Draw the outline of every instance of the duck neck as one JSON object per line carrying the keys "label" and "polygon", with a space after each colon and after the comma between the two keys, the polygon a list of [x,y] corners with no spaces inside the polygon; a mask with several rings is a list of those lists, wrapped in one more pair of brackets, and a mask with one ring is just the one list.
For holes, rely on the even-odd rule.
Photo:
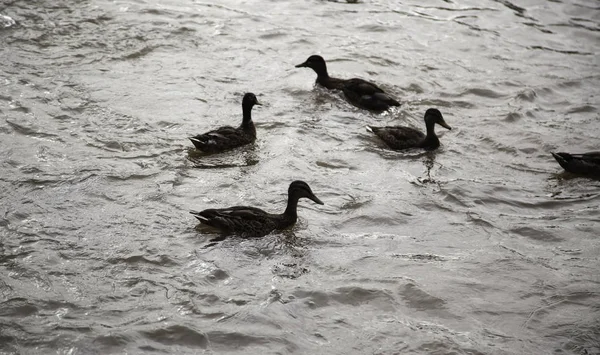
{"label": "duck neck", "polygon": [[327,82],[330,78],[328,74],[327,68],[326,65],[323,65],[323,67],[313,68],[314,70],[317,74],[317,82],[322,83]]}
{"label": "duck neck", "polygon": [[435,133],[435,123],[433,122],[426,122],[426,136],[424,141],[425,145],[425,146],[429,146],[437,148],[438,145],[439,147],[439,140],[436,134]]}
{"label": "duck neck", "polygon": [[435,131],[435,123],[431,122],[427,122],[426,125],[426,131],[427,137],[434,137],[436,136]]}
{"label": "duck neck", "polygon": [[284,215],[289,218],[296,222],[297,218],[297,206],[299,198],[291,194],[290,194],[288,198],[288,201],[286,209],[284,212]]}
{"label": "duck neck", "polygon": [[244,127],[248,127],[252,125],[252,122],[251,113],[253,105],[249,104],[250,105],[243,105],[243,117],[242,126]]}

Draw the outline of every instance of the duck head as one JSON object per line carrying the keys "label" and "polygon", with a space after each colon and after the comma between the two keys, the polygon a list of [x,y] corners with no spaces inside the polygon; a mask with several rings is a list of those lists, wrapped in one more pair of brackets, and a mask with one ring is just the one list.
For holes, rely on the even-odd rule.
{"label": "duck head", "polygon": [[290,184],[288,191],[289,198],[290,200],[294,199],[297,200],[301,198],[306,198],[310,199],[316,203],[321,205],[325,204],[315,196],[308,184],[302,181],[295,181]]}
{"label": "duck head", "polygon": [[445,121],[441,113],[438,109],[432,108],[431,108],[426,111],[424,118],[427,127],[433,127],[436,123],[449,130],[453,129],[445,122]]}
{"label": "duck head", "polygon": [[247,108],[251,108],[255,105],[262,105],[257,99],[254,93],[246,93],[243,98],[242,105],[244,108],[249,107]]}
{"label": "duck head", "polygon": [[312,69],[316,72],[318,76],[328,76],[325,60],[320,56],[318,55],[311,55],[305,62],[295,66],[296,68],[307,67]]}

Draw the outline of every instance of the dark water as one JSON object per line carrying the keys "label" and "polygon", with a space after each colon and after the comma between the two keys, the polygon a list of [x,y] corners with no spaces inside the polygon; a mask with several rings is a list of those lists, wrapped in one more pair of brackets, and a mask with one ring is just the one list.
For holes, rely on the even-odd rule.
{"label": "dark water", "polygon": [[[565,174],[548,152],[599,150],[600,8],[598,1],[364,1],[356,3],[316,1],[204,1],[6,0],[0,3],[0,354],[213,354],[600,354],[600,181]],[[231,239],[206,247],[213,236],[198,230],[187,210],[245,204],[282,212],[291,180],[306,180],[325,206],[301,200],[300,221],[291,230],[252,240]],[[371,78],[403,101],[403,107],[378,115],[355,109],[337,95],[313,88],[314,72],[293,67],[312,54],[324,55],[334,76]],[[237,125],[241,119],[241,96],[251,90],[266,104],[253,110],[259,138],[255,146],[216,156],[198,157],[185,137],[225,124]],[[428,107],[438,107],[454,130],[441,132],[442,147],[434,153],[388,151],[365,130],[365,125],[400,124],[423,128],[422,115]]]}

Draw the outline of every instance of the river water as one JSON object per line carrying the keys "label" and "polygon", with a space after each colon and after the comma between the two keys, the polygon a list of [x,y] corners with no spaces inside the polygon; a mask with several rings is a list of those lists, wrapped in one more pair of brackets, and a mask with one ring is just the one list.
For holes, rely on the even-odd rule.
{"label": "river water", "polygon": [[[598,1],[487,0],[345,1],[48,0],[3,0],[0,4],[0,354],[600,354],[600,181],[564,173],[549,151],[581,152],[599,150],[600,10]],[[290,181],[305,180],[325,206],[301,199],[298,222],[292,229],[257,239],[230,238],[215,244],[187,211],[244,204],[282,213]],[[349,106],[339,94],[315,88],[313,70],[293,68],[312,54],[323,55],[333,76],[374,80],[402,102],[402,106],[380,115]],[[220,155],[198,156],[186,137],[223,125],[239,125],[243,93],[253,91],[264,105],[252,111],[258,134],[257,144]],[[365,125],[406,125],[423,129],[424,111],[437,106],[453,130],[438,129],[442,146],[435,153],[389,151],[365,129]]]}

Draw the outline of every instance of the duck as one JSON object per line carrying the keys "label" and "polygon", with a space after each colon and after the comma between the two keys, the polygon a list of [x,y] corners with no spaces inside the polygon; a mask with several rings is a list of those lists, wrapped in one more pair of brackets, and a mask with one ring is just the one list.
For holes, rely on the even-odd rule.
{"label": "duck", "polygon": [[251,112],[254,105],[262,105],[253,93],[246,93],[243,97],[242,104],[243,118],[240,127],[224,126],[205,133],[190,137],[189,138],[196,148],[206,153],[215,153],[224,151],[252,143],[256,140],[256,130],[251,117]]}
{"label": "duck", "polygon": [[391,148],[397,150],[402,150],[412,148],[422,148],[426,150],[434,150],[438,148],[441,143],[435,133],[434,127],[436,123],[449,130],[452,129],[445,121],[440,111],[435,108],[430,108],[425,112],[424,119],[427,131],[426,135],[418,130],[410,127],[398,126],[377,127],[367,126],[367,129],[376,135],[382,140]]}
{"label": "duck", "polygon": [[289,184],[287,206],[284,212],[280,214],[272,214],[258,208],[245,206],[236,206],[227,208],[215,209],[208,209],[201,211],[189,211],[193,216],[198,219],[201,223],[215,228],[226,234],[235,234],[244,238],[261,237],[266,235],[275,230],[279,230],[284,229],[295,224],[297,220],[297,207],[299,199],[303,198],[307,198],[320,205],[324,204],[320,199],[316,197],[307,183],[303,181],[297,180]]}
{"label": "duck", "polygon": [[375,84],[359,78],[345,79],[334,78],[329,76],[325,60],[320,55],[311,55],[306,61],[295,66],[297,68],[305,67],[313,69],[317,75],[316,83],[330,90],[341,90],[350,103],[360,108],[375,111],[384,111],[393,106],[400,106],[399,102],[390,96]]}
{"label": "duck", "polygon": [[593,175],[600,176],[600,150],[595,152],[590,152],[579,154],[573,154],[562,152],[551,152],[552,155],[564,170],[572,173],[586,175]]}

